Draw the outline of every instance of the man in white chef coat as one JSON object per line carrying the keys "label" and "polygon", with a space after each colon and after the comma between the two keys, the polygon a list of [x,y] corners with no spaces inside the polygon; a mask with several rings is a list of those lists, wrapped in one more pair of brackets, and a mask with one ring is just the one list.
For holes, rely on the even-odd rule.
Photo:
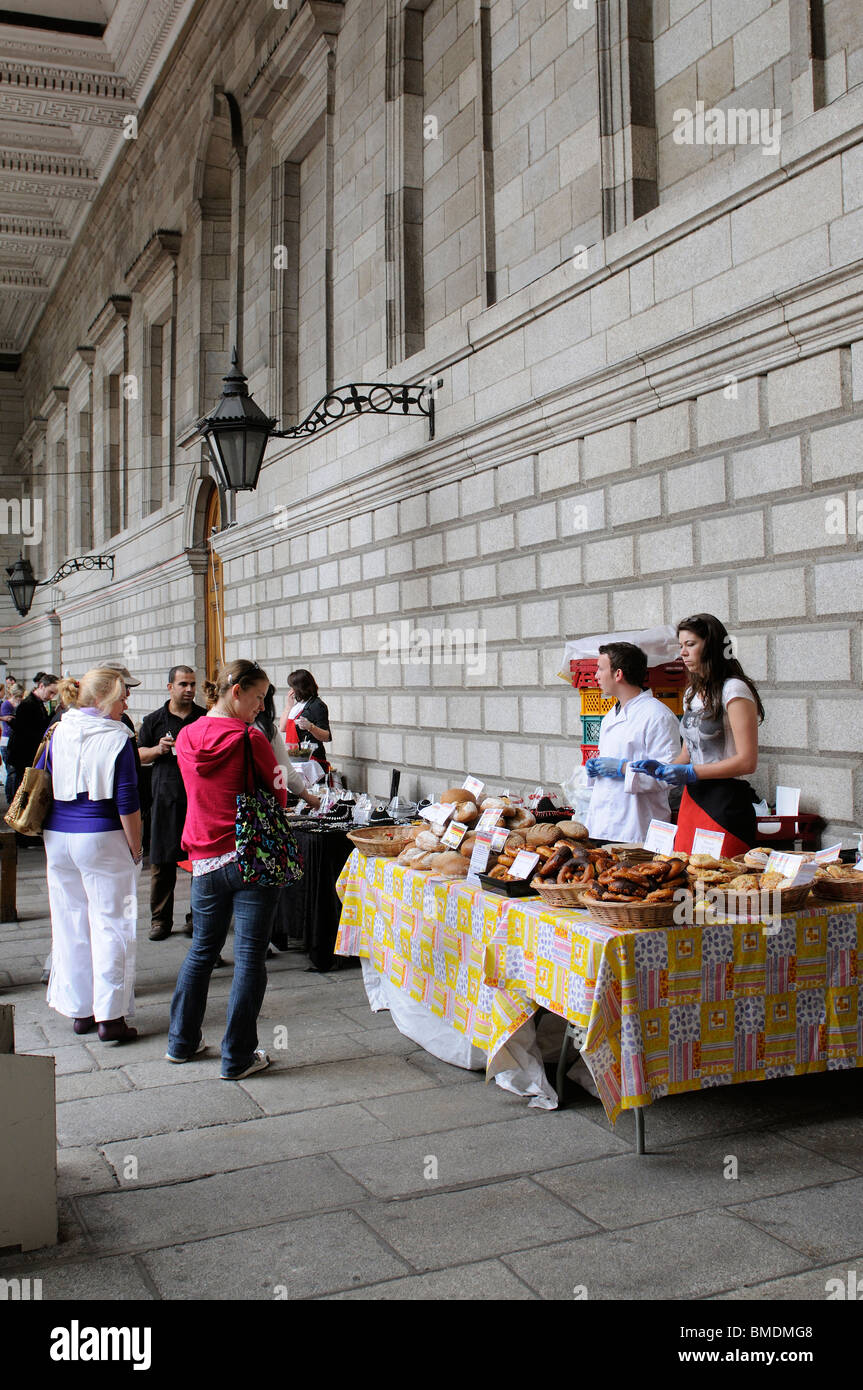
{"label": "man in white chef coat", "polygon": [[598,756],[587,761],[586,770],[593,786],[587,825],[592,838],[642,843],[652,818],[669,820],[668,788],[646,774],[634,772],[629,763],[645,757],[672,763],[680,752],[681,742],[678,718],[648,690],[643,689],[647,670],[647,656],[633,643],[621,642],[600,646],[597,679],[604,696],[615,698],[615,704],[603,717],[600,731]]}

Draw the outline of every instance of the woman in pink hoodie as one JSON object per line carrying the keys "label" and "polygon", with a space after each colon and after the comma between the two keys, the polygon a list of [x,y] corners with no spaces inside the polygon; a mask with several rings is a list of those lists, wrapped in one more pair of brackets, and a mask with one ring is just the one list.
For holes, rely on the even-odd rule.
{"label": "woman in pink hoodie", "polygon": [[287,794],[268,740],[252,723],[263,707],[270,677],[254,662],[238,659],[221,667],[216,682],[217,699],[207,715],[179,731],[175,746],[188,804],[182,843],[192,863],[193,942],[179,974],[171,1008],[168,1061],[183,1063],[204,1049],[201,1028],[206,1007],[210,975],[225,942],[232,915],[235,928],[234,973],[222,1050],[222,1080],[239,1080],[269,1066],[268,1054],[257,1046],[257,1020],[267,985],[266,950],[281,888],[244,884],[238,867],[235,828],[237,795],[244,791],[245,736],[248,731],[258,785],[272,791],[283,807]]}

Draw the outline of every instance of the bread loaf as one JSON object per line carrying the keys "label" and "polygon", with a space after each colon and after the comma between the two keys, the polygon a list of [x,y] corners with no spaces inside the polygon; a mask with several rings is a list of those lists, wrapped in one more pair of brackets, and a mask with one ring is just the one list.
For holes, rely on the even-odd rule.
{"label": "bread loaf", "polygon": [[418,833],[415,842],[417,847],[430,852],[439,849],[441,845],[441,841],[440,837],[429,830],[423,830]]}

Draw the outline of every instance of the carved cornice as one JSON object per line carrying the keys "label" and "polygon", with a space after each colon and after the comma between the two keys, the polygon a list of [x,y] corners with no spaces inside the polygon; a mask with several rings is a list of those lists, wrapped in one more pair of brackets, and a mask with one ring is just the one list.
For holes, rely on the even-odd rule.
{"label": "carved cornice", "polygon": [[119,325],[125,324],[131,312],[132,301],[129,296],[114,295],[110,297],[88,327],[88,334],[96,345],[101,344],[110,333]]}
{"label": "carved cornice", "polygon": [[338,0],[307,0],[296,16],[272,44],[262,64],[249,83],[243,95],[251,116],[265,118],[284,94],[308,55],[319,39],[323,38],[329,48],[333,49],[344,17],[344,5]]}
{"label": "carved cornice", "polygon": [[12,62],[0,57],[0,93],[10,89],[17,91],[41,92],[70,99],[81,98],[87,105],[94,100],[121,101],[127,105],[133,100],[125,76],[111,72],[83,71],[64,66],[50,66],[36,63]]}
{"label": "carved cornice", "polygon": [[139,255],[125,273],[124,279],[132,294],[138,293],[146,287],[165,265],[169,261],[175,261],[179,253],[182,237],[180,232],[159,229],[153,234]]}

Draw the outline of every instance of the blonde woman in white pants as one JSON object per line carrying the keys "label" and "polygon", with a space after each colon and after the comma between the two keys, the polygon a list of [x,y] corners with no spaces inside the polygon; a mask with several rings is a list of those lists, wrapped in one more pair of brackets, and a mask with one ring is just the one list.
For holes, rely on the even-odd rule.
{"label": "blonde woman in white pants", "polygon": [[89,670],[80,683],[77,706],[67,710],[55,729],[50,747],[37,763],[50,769],[55,800],[44,827],[52,934],[53,962],[47,996],[48,1005],[73,1020],[74,1032],[82,1034],[97,1028],[101,1041],[131,1042],[138,1034],[125,1020],[133,1014],[138,881],[142,857],[140,807],[131,732],[119,721],[126,707],[127,687],[117,671]]}

